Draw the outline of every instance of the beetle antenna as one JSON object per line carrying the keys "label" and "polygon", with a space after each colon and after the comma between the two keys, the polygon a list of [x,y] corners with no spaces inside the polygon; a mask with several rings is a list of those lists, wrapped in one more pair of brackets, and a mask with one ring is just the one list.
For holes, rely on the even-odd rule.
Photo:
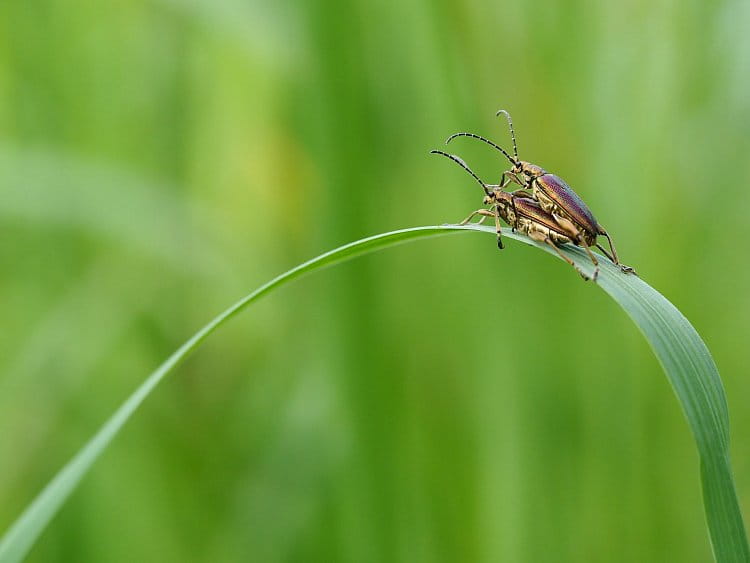
{"label": "beetle antenna", "polygon": [[465,132],[462,132],[451,135],[446,141],[446,144],[450,143],[450,141],[457,137],[469,137],[477,139],[493,147],[503,153],[503,154],[514,166],[517,165],[517,159],[513,159],[503,148],[491,141],[479,135],[472,133]]}
{"label": "beetle antenna", "polygon": [[509,113],[504,109],[499,109],[495,116],[498,116],[503,113],[508,123],[511,135],[514,152],[515,159],[518,160],[518,156],[517,145],[513,125],[511,117]]}
{"label": "beetle antenna", "polygon": [[445,152],[437,150],[433,150],[429,152],[432,154],[438,154],[447,157],[455,162],[465,170],[480,184],[487,195],[491,194],[487,186],[469,167],[461,158],[455,155],[449,154]]}

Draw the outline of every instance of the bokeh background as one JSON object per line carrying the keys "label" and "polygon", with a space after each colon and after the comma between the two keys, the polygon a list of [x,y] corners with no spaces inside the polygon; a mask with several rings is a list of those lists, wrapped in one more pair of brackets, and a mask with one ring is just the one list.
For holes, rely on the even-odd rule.
{"label": "bokeh background", "polygon": [[[456,165],[427,153],[456,130],[476,131],[509,146],[505,124],[493,114],[502,106],[514,116],[521,156],[560,174],[582,195],[612,234],[621,257],[686,313],[708,344],[724,378],[731,412],[734,465],[742,504],[750,511],[750,426],[748,362],[750,195],[750,4],[743,0],[515,1],[511,2],[150,0],[111,2],[42,0],[0,2],[0,529],[5,529],[35,494],[151,370],[216,313],[275,274],[339,244],[390,229],[458,221],[480,205],[482,192]],[[102,458],[36,545],[29,561],[497,562],[534,561],[708,561],[711,555],[703,515],[696,450],[673,393],[643,338],[614,302],[549,255],[512,242],[499,254],[491,236],[472,234],[412,243],[317,274],[269,296],[221,331],[159,388]],[[490,148],[463,138],[451,146],[489,181],[507,165]]]}

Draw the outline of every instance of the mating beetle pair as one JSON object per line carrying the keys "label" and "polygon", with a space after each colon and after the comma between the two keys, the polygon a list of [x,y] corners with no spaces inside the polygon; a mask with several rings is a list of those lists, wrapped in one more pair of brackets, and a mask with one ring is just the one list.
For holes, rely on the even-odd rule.
{"label": "mating beetle pair", "polygon": [[[494,217],[498,236],[498,247],[503,249],[500,226],[501,217],[512,229],[525,233],[534,240],[548,244],[566,261],[574,267],[584,279],[589,279],[570,259],[561,252],[557,245],[569,243],[583,247],[595,266],[594,279],[598,276],[598,260],[589,247],[595,246],[625,273],[635,273],[631,267],[620,264],[609,234],[597,221],[588,207],[574,191],[560,178],[531,163],[519,160],[516,141],[511,116],[504,110],[499,110],[496,115],[503,114],[508,122],[513,144],[513,156],[498,145],[481,136],[471,133],[456,133],[447,139],[446,144],[458,137],[464,136],[478,139],[498,150],[511,162],[513,168],[502,173],[500,184],[494,185],[486,184],[457,156],[435,150],[430,152],[445,156],[462,166],[482,186],[486,195],[482,203],[492,208],[476,210],[460,224],[466,224],[476,215],[481,215],[480,224],[487,217]],[[606,237],[609,243],[611,254],[596,241],[599,235]],[[503,189],[511,182],[518,184],[522,188],[514,192],[507,192]]]}

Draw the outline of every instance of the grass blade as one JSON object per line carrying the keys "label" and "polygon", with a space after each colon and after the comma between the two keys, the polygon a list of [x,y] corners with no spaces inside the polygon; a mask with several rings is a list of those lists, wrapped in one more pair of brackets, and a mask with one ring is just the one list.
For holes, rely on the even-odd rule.
{"label": "grass blade", "polygon": [[[598,285],[618,302],[642,331],[658,358],[678,397],[696,441],[701,460],[701,472],[706,516],[715,557],[720,562],[750,562],[750,553],[730,467],[727,405],[719,374],[707,348],[687,319],[664,297],[638,277],[621,273],[617,267],[602,258]],[[48,484],[0,540],[0,563],[14,563],[23,559],[42,532],[96,460],[143,401],[163,378],[170,373],[219,327],[259,298],[281,286],[311,272],[367,253],[417,239],[473,231],[495,233],[490,227],[446,225],[399,230],[369,237],[332,250],[298,266],[273,279],[236,303],[208,323],[177,350],[125,401],[95,435]],[[593,269],[585,254],[579,248],[567,247],[563,251],[590,275]],[[542,249],[554,255],[552,250],[521,235],[506,230],[505,236]]]}

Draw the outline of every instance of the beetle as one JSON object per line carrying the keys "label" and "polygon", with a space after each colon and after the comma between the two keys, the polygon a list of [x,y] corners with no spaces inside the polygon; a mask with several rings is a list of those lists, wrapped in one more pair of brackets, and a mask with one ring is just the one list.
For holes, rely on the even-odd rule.
{"label": "beetle", "polygon": [[[501,228],[500,218],[507,223],[512,229],[524,233],[534,240],[549,245],[564,260],[569,264],[587,281],[591,278],[586,274],[567,256],[560,249],[558,245],[570,243],[579,246],[580,242],[566,231],[551,214],[544,210],[540,203],[532,198],[531,194],[522,190],[511,192],[505,191],[501,185],[492,185],[484,183],[460,157],[438,150],[434,150],[430,153],[444,156],[454,161],[467,171],[482,187],[486,194],[482,204],[491,206],[491,209],[480,209],[475,211],[459,224],[464,225],[468,223],[477,215],[482,216],[476,224],[480,224],[488,217],[494,217],[498,240],[498,247],[502,249]],[[597,280],[599,269],[597,265],[592,278]]]}
{"label": "beetle", "polygon": [[[518,184],[523,189],[531,190],[531,195],[554,220],[562,231],[585,250],[594,264],[598,266],[598,261],[589,247],[595,246],[625,273],[636,273],[633,268],[620,263],[609,233],[598,222],[589,208],[578,195],[562,178],[545,170],[539,166],[519,159],[516,140],[511,117],[507,111],[499,110],[495,116],[504,115],[509,126],[513,147],[513,156],[495,143],[479,135],[463,132],[452,135],[446,140],[446,144],[458,137],[469,137],[477,139],[500,151],[513,165],[511,169],[502,173],[499,187],[504,188],[511,182]],[[606,237],[611,250],[611,254],[596,241],[599,235]]]}

